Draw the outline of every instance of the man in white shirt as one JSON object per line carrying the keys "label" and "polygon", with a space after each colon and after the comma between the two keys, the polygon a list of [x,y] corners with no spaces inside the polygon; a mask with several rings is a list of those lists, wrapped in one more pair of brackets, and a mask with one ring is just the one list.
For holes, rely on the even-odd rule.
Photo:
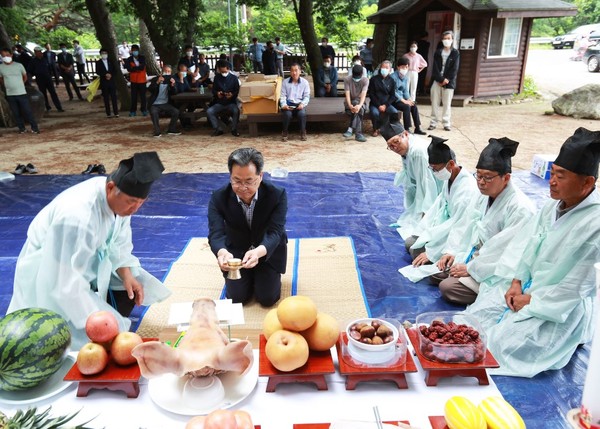
{"label": "man in white shirt", "polygon": [[122,62],[126,60],[130,55],[131,51],[126,41],[123,41],[121,46],[119,46],[118,52],[119,60]]}
{"label": "man in white shirt", "polygon": [[79,75],[80,85],[83,85],[83,78],[85,78],[89,84],[90,80],[85,70],[86,62],[84,49],[80,45],[78,40],[73,40],[73,44],[74,48],[73,55],[75,59],[77,71],[78,75]]}
{"label": "man in white shirt", "polygon": [[306,140],[306,111],[305,109],[309,102],[310,98],[310,87],[308,81],[300,76],[301,69],[299,63],[293,63],[290,69],[290,79],[283,79],[280,96],[280,109],[283,114],[283,122],[282,141],[285,142],[288,140],[288,131],[289,125],[293,116],[297,117],[300,124],[300,134],[302,142]]}

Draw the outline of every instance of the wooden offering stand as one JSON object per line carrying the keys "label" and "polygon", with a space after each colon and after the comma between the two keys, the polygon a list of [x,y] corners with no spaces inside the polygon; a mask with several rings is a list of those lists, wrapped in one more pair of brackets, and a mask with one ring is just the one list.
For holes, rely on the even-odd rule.
{"label": "wooden offering stand", "polygon": [[[330,423],[309,423],[307,424],[295,424],[293,425],[293,429],[329,429],[330,425]],[[402,423],[408,425],[410,425],[409,421],[385,421],[382,423],[398,426],[398,423]]]}
{"label": "wooden offering stand", "polygon": [[317,386],[318,390],[328,390],[325,375],[334,373],[335,369],[331,355],[329,350],[321,352],[310,351],[309,358],[306,364],[296,370],[289,372],[283,372],[276,369],[270,362],[265,354],[266,338],[261,334],[259,339],[260,343],[259,352],[259,375],[269,377],[267,385],[266,392],[275,392],[276,388],[279,384],[292,383],[313,383]]}
{"label": "wooden offering stand", "polygon": [[474,377],[478,379],[480,385],[489,385],[489,380],[486,369],[489,368],[498,368],[499,364],[488,349],[485,357],[482,361],[471,363],[445,363],[432,361],[423,356],[420,350],[420,344],[416,328],[409,328],[407,333],[415,351],[417,357],[422,367],[426,372],[425,382],[427,386],[437,386],[439,380],[443,378],[456,376],[469,377]]}
{"label": "wooden offering stand", "polygon": [[[85,375],[79,372],[76,362],[63,379],[66,381],[74,381],[78,382],[77,397],[86,397],[91,389],[106,389],[112,391],[122,391],[126,393],[128,398],[137,398],[140,392],[139,383],[141,376],[141,372],[137,362],[126,366],[121,366],[115,363],[113,359],[109,357],[109,361],[106,368],[100,373],[92,375]],[[158,340],[155,338],[143,338],[144,342]]]}
{"label": "wooden offering stand", "polygon": [[[406,351],[406,360],[401,363],[393,363],[387,367],[379,365],[371,365],[356,361],[350,356],[344,355],[343,348],[348,345],[347,332],[342,332],[336,344],[340,373],[346,377],[346,390],[354,390],[357,384],[364,381],[383,381],[388,380],[394,382],[400,390],[408,388],[405,373],[410,372],[417,372],[416,366],[410,352]],[[402,340],[407,341],[404,337]]]}
{"label": "wooden offering stand", "polygon": [[446,423],[445,417],[443,416],[429,416],[428,418],[430,423],[432,427],[432,429],[449,429]]}

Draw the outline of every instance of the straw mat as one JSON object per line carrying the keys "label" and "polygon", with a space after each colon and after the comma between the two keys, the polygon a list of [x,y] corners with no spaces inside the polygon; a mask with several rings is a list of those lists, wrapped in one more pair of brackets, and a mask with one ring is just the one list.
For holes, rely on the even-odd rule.
{"label": "straw mat", "polygon": [[[360,317],[367,317],[360,276],[358,271],[352,240],[348,237],[290,239],[288,245],[288,257],[286,274],[282,275],[282,290],[281,299],[291,295],[299,294],[311,297],[315,302],[319,310],[330,314],[340,322],[340,326],[352,319]],[[175,339],[178,335],[173,327],[168,327],[167,324],[171,303],[190,302],[205,296],[215,299],[224,298],[224,279],[216,263],[216,259],[209,246],[207,238],[192,238],[178,259],[172,265],[163,283],[172,290],[172,294],[167,300],[150,306],[144,315],[137,332],[143,337],[158,337],[163,341]],[[264,317],[269,310],[253,301],[244,306],[245,326],[231,326],[231,336],[239,338],[248,338],[258,348],[258,338],[262,329]]]}

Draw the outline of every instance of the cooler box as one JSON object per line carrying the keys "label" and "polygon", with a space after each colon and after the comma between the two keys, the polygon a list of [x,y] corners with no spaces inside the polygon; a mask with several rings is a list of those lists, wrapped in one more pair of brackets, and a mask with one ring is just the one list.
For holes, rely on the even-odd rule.
{"label": "cooler box", "polygon": [[255,114],[278,113],[278,107],[281,89],[282,78],[277,77],[276,78],[253,81],[246,81],[240,86],[239,98],[242,103],[242,114]]}
{"label": "cooler box", "polygon": [[531,173],[545,180],[549,180],[551,168],[557,156],[558,155],[544,154],[535,154],[533,160],[531,169]]}

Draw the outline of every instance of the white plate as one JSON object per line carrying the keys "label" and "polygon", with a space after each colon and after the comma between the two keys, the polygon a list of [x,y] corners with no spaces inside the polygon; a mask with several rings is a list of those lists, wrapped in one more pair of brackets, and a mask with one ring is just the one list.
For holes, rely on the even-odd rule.
{"label": "white plate", "polygon": [[252,367],[249,372],[242,376],[237,375],[231,372],[218,375],[224,387],[225,393],[224,399],[220,403],[208,408],[203,407],[201,403],[196,407],[188,407],[182,399],[183,389],[186,381],[186,377],[178,377],[172,374],[166,374],[149,380],[148,387],[149,392],[152,399],[157,405],[165,410],[176,414],[193,416],[207,414],[218,409],[227,409],[239,403],[252,393],[258,381],[258,359],[254,358]]}
{"label": "white plate", "polygon": [[32,388],[19,391],[0,391],[0,403],[11,404],[31,404],[51,397],[61,392],[70,386],[73,382],[62,380],[75,363],[75,356],[67,355],[58,371],[47,380],[40,384]]}

